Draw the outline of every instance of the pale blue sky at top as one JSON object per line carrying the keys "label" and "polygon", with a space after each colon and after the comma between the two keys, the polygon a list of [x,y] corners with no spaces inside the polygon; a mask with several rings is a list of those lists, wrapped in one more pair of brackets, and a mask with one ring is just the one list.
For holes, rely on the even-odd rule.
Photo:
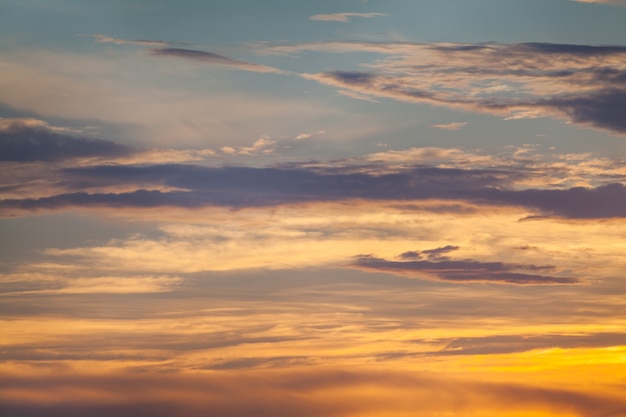
{"label": "pale blue sky at top", "polygon": [[[4,2],[0,28],[1,48],[27,65],[45,66],[50,61],[33,63],[42,51],[59,57],[53,72],[66,71],[58,66],[66,59],[68,67],[77,66],[79,80],[89,84],[88,78],[93,76],[96,85],[113,83],[123,91],[146,95],[146,91],[169,93],[184,92],[194,96],[218,96],[240,101],[283,103],[286,107],[301,106],[298,116],[301,130],[327,132],[341,141],[357,139],[358,152],[371,152],[376,144],[390,145],[394,148],[460,144],[472,148],[532,142],[534,137],[551,138],[546,145],[582,150],[594,148],[587,139],[589,135],[605,140],[611,151],[620,151],[621,146],[603,132],[573,129],[562,121],[535,119],[530,124],[441,106],[403,103],[383,98],[374,103],[336,94],[336,89],[291,75],[262,74],[195,65],[173,68],[173,62],[157,63],[138,46],[96,42],[92,36],[98,34],[117,39],[165,41],[254,63],[271,66],[297,74],[330,71],[366,71],[365,66],[383,58],[377,53],[345,50],[335,53],[322,50],[294,52],[290,54],[269,54],[260,46],[342,41],[431,43],[436,42],[469,43],[496,42],[500,43],[541,42],[602,45],[621,43],[626,36],[626,7],[560,0],[538,1],[451,1],[276,1],[70,1],[9,1]],[[267,134],[274,137],[298,136],[298,127],[289,125],[296,116],[283,113],[278,109],[247,119],[244,113],[240,124],[248,127],[239,131],[232,120],[212,137],[190,134],[188,138],[168,140],[162,137],[154,139],[159,146],[224,146],[230,143],[251,144],[252,136]],[[46,117],[61,118],[65,124],[80,124],[99,119],[101,133],[116,141],[150,141],[150,127],[116,117],[99,117],[96,108],[75,118],[62,111],[49,112]],[[106,73],[87,74],[71,59],[81,54],[91,55],[116,68]],[[312,156],[326,158],[346,156],[352,152],[346,144],[330,149],[321,144]],[[458,132],[433,131],[432,124],[465,123],[462,140]],[[351,16],[345,22],[333,20],[311,20],[313,15],[352,13],[371,16]],[[27,114],[27,105],[4,103]],[[182,116],[172,114],[172,124],[180,124]],[[346,131],[347,125],[362,126],[361,130]],[[192,124],[199,115],[189,115],[188,119]],[[162,114],[170,112],[164,103]]]}

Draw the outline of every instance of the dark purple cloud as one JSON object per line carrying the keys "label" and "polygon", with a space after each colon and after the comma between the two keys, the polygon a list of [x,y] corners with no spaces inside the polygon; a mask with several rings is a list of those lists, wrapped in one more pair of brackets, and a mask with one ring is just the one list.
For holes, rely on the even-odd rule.
{"label": "dark purple cloud", "polygon": [[584,57],[597,56],[617,55],[626,53],[626,46],[602,45],[590,45],[568,44],[534,42],[517,44],[520,50],[526,50],[530,52],[536,52],[545,54],[549,56],[557,54],[575,55]]}
{"label": "dark purple cloud", "polygon": [[[413,260],[407,261],[392,261],[370,255],[360,255],[348,266],[371,271],[387,272],[406,277],[419,277],[447,282],[466,283],[476,282],[525,285],[562,284],[575,284],[579,282],[576,278],[561,277],[539,274],[535,272],[555,270],[553,266],[547,266],[505,264],[501,262],[482,262],[471,260],[464,260],[456,261],[438,257],[436,261]],[[525,270],[532,273],[521,272]]]}
{"label": "dark purple cloud", "polygon": [[276,68],[271,67],[238,60],[222,55],[206,51],[182,48],[165,47],[161,48],[154,48],[150,50],[150,54],[157,57],[161,56],[178,58],[197,61],[206,63],[231,67],[249,71],[265,73],[284,73],[283,71]]}
{"label": "dark purple cloud", "polygon": [[582,219],[589,218],[618,218],[626,217],[626,186],[620,183],[615,183],[593,188],[576,187],[564,190],[545,190],[533,189],[516,191],[497,189],[489,189],[480,191],[476,197],[488,203],[499,203],[537,209],[543,214]]}
{"label": "dark purple cloud", "polygon": [[0,161],[26,162],[35,161],[41,161],[52,162],[84,157],[116,158],[131,155],[137,152],[132,148],[109,141],[77,137],[62,133],[58,133],[40,126],[31,126],[17,122],[0,130]]}
{"label": "dark purple cloud", "polygon": [[[626,89],[608,89],[585,94],[557,97],[544,101],[538,104],[557,109],[561,112],[569,116],[573,122],[578,123],[586,124],[616,132],[626,133]],[[626,87],[626,73],[622,72],[611,77],[603,76],[607,80],[612,83],[620,83]]]}
{"label": "dark purple cloud", "polygon": [[[106,165],[63,169],[52,176],[57,187],[63,186],[68,192],[41,198],[10,199],[0,200],[0,208],[21,210],[56,209],[75,206],[126,207],[146,208],[164,206],[188,207],[223,206],[237,208],[267,206],[293,203],[335,201],[354,199],[380,201],[451,200],[490,205],[517,206],[528,209],[536,215],[553,216],[576,219],[626,217],[626,187],[620,182],[593,188],[511,190],[509,185],[527,175],[517,171],[493,170],[467,170],[447,168],[420,167],[396,173],[380,174],[346,172],[342,169],[278,168],[256,168],[234,167],[214,168],[190,165],[171,164],[138,166]],[[89,191],[101,187],[137,188],[133,191],[101,193]],[[165,187],[176,190],[157,191]]]}

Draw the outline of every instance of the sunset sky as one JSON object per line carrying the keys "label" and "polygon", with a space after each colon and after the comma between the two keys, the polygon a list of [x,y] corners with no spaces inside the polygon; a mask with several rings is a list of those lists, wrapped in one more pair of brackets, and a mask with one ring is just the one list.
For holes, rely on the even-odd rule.
{"label": "sunset sky", "polygon": [[626,417],[626,0],[0,0],[0,415],[10,417],[249,417]]}

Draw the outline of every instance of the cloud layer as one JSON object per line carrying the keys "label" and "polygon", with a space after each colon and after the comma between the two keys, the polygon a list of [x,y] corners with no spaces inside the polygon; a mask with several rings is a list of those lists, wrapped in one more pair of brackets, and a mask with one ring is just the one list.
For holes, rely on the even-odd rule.
{"label": "cloud layer", "polygon": [[[500,169],[468,169],[428,167],[406,168],[394,173],[386,173],[383,167],[372,166],[367,172],[351,172],[341,168],[310,168],[304,167],[268,168],[234,167],[215,168],[182,164],[164,164],[160,165],[98,165],[86,167],[66,168],[58,172],[58,180],[64,183],[69,192],[41,198],[7,199],[0,201],[0,208],[7,210],[61,209],[71,207],[185,207],[222,206],[238,208],[349,200],[408,201],[445,200],[526,208],[534,215],[553,216],[577,219],[626,217],[626,187],[621,183],[612,183],[596,187],[576,187],[560,189],[513,189],[514,184],[530,176],[523,171]],[[89,192],[103,187],[131,190],[122,192]],[[105,144],[95,143],[101,147],[110,152]],[[21,155],[22,159],[36,157]],[[112,144],[114,151],[120,150]]]}

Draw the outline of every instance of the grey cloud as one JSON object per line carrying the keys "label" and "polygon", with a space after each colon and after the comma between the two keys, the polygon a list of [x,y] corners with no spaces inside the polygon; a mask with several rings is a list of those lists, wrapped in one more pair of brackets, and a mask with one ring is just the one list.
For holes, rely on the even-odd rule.
{"label": "grey cloud", "polygon": [[448,253],[459,249],[459,247],[457,246],[447,245],[447,246],[434,249],[425,250],[420,253],[427,255],[428,259],[432,260],[435,259],[441,259],[446,257],[442,256]]}
{"label": "grey cloud", "polygon": [[560,277],[531,273],[517,272],[521,270],[539,271],[555,269],[553,267],[547,266],[521,265],[507,264],[499,262],[482,262],[471,260],[456,261],[445,259],[434,261],[424,261],[420,260],[408,261],[392,261],[370,255],[358,255],[349,266],[356,268],[372,271],[387,272],[406,277],[420,277],[449,282],[463,283],[478,282],[524,285],[561,284],[575,284],[579,282],[576,278]]}
{"label": "grey cloud", "polygon": [[407,260],[413,260],[422,259],[423,256],[430,260],[443,260],[447,259],[444,255],[448,253],[459,249],[460,248],[457,246],[446,245],[448,246],[438,248],[420,251],[408,251],[398,255],[398,259]]}
{"label": "grey cloud", "polygon": [[136,153],[135,149],[113,142],[96,139],[81,138],[62,133],[57,133],[43,127],[31,126],[16,122],[0,131],[0,161],[26,162],[33,161],[59,161],[83,157],[95,157],[112,158],[126,156]]}
{"label": "grey cloud", "polygon": [[[592,94],[566,97],[557,97],[541,102],[542,105],[555,108],[569,116],[573,122],[586,124],[616,132],[626,133],[626,90],[618,89],[611,89],[590,93]],[[615,75],[614,80],[620,80],[623,84],[626,79],[625,72]]]}
{"label": "grey cloud", "polygon": [[212,64],[226,66],[254,72],[267,73],[286,73],[283,71],[273,67],[236,60],[226,56],[210,52],[199,50],[180,48],[165,47],[161,48],[154,48],[150,50],[151,55],[156,56],[161,56],[172,57],[191,60]]}
{"label": "grey cloud", "polygon": [[420,259],[421,255],[419,251],[408,251],[396,256],[400,259],[405,260],[409,260]]}

